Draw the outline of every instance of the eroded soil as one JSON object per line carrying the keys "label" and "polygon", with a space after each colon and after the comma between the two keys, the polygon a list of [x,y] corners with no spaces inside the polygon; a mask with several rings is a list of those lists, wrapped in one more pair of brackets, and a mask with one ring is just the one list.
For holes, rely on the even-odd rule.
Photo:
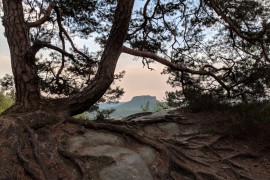
{"label": "eroded soil", "polygon": [[[177,179],[228,179],[233,180],[244,179],[265,180],[270,179],[270,144],[255,138],[247,138],[243,140],[238,140],[228,136],[210,133],[209,127],[222,126],[230,117],[227,112],[204,113],[192,113],[181,110],[168,111],[129,117],[122,121],[89,121],[53,116],[44,113],[21,115],[10,117],[0,117],[0,150],[1,154],[0,167],[0,179],[103,179],[143,179]],[[36,117],[43,119],[43,123],[38,124],[33,122]]]}

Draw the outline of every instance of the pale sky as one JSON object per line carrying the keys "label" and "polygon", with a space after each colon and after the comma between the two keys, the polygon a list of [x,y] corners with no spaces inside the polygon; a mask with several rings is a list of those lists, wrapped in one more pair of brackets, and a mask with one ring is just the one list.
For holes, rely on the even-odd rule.
{"label": "pale sky", "polygon": [[[117,82],[117,86],[118,85],[125,89],[125,93],[120,101],[129,101],[133,96],[146,95],[156,96],[158,100],[164,100],[165,96],[165,92],[172,89],[166,82],[169,76],[162,75],[160,74],[165,66],[155,63],[150,66],[155,69],[155,71],[151,71],[145,67],[144,69],[141,60],[134,61],[132,56],[126,54],[122,54],[118,62],[116,72],[124,70],[127,72],[121,82]],[[4,36],[4,29],[1,23],[0,26],[0,78],[7,74],[11,74],[10,56],[6,38]],[[94,42],[86,42],[90,44],[94,46]],[[81,43],[76,43],[81,45]]]}

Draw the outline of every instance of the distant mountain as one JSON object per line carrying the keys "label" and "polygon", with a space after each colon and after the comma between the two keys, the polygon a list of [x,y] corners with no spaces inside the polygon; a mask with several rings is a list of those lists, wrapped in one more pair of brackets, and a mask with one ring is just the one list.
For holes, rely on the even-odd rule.
{"label": "distant mountain", "polygon": [[[166,104],[166,103],[158,101],[155,96],[145,95],[141,95],[143,96],[137,96],[133,97],[130,101],[126,102],[112,103],[100,103],[99,106],[100,110],[111,109],[115,109],[115,110],[111,115],[110,113],[110,117],[116,119],[120,119],[128,116],[134,114],[138,113],[143,112],[142,105],[145,111],[146,110],[149,112],[154,112],[158,110],[158,104]],[[88,114],[90,119],[95,119],[97,114],[95,113],[97,112],[93,112]]]}
{"label": "distant mountain", "polygon": [[109,109],[114,108],[126,102],[119,102],[117,103],[100,103],[99,106],[100,109]]}
{"label": "distant mountain", "polygon": [[152,112],[156,110],[157,105],[159,102],[156,98],[155,96],[145,95],[141,96],[137,96],[133,97],[131,101],[126,102],[112,108],[117,109],[111,115],[111,117],[118,118],[120,118],[128,116],[132,114],[138,113],[143,111],[142,108],[142,106],[146,109],[147,104],[149,104],[148,109],[148,111]]}

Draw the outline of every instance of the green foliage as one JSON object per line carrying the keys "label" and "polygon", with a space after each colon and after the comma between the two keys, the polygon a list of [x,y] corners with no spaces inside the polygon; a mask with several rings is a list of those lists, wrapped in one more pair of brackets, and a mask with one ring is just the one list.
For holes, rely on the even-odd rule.
{"label": "green foliage", "polygon": [[[88,0],[84,1],[62,0],[57,0],[53,1],[47,0],[28,0],[23,2],[24,11],[28,21],[34,22],[42,17],[51,3],[54,2],[61,12],[61,18],[60,20],[63,26],[73,40],[76,38],[81,39],[89,39],[86,41],[96,41],[94,48],[88,44],[88,46],[80,45],[77,46],[75,41],[75,45],[81,53],[76,50],[67,48],[64,50],[73,55],[69,56],[65,56],[65,62],[62,70],[60,70],[62,65],[62,54],[56,51],[50,51],[49,55],[44,55],[37,56],[36,61],[39,79],[39,84],[42,94],[46,94],[55,98],[58,97],[68,96],[76,94],[80,92],[91,83],[96,74],[99,67],[99,62],[102,54],[100,50],[102,49],[108,37],[112,23],[116,6],[116,0]],[[29,34],[31,42],[40,41],[53,44],[58,47],[63,47],[62,42],[59,37],[59,27],[57,19],[57,13],[53,10],[49,21],[36,28],[31,28]],[[100,101],[117,101],[123,94],[125,90],[114,85],[110,87],[104,96]],[[119,72],[119,74],[115,74],[115,82],[123,77],[124,72]],[[4,82],[12,82],[6,78]],[[64,45],[68,40],[64,38]]]}
{"label": "green foliage", "polygon": [[186,97],[185,101],[186,101],[189,108],[193,111],[212,111],[221,108],[222,105],[218,99],[212,94],[208,93],[204,93],[198,90],[192,89],[190,89],[190,90],[186,92]]}
{"label": "green foliage", "polygon": [[2,113],[14,103],[14,100],[12,94],[5,94],[5,92],[1,90],[0,93],[0,114]]}
{"label": "green foliage", "polygon": [[73,117],[78,119],[89,120],[89,116],[87,112],[85,112],[74,116]]}
{"label": "green foliage", "polygon": [[177,91],[173,92],[166,92],[166,100],[168,104],[168,106],[173,107],[179,107],[183,106],[184,97],[182,91],[175,90]]}
{"label": "green foliage", "polygon": [[[198,71],[209,72],[213,74],[231,88],[230,95],[238,101],[251,101],[260,97],[265,97],[267,91],[270,87],[269,60],[269,26],[269,7],[264,6],[262,3],[255,0],[227,1],[215,1],[221,10],[234,24],[234,28],[230,27],[215,11],[210,1],[191,0],[183,1],[170,1],[162,0],[157,3],[153,1],[149,1],[147,5],[143,2],[136,2],[129,27],[129,31],[125,43],[134,49],[147,51],[163,56],[168,57],[171,62],[194,71]],[[73,34],[82,37],[87,37],[92,36],[102,49],[106,43],[110,28],[113,22],[113,16],[117,1],[96,0],[79,2],[68,0],[61,1],[57,0],[54,2],[60,7],[63,17],[63,22]],[[50,57],[55,60],[46,64],[42,59],[38,61],[40,77],[46,73],[46,77],[41,77],[41,85],[43,91],[59,94],[69,95],[77,92],[87,85],[96,72],[98,65],[89,65],[89,59],[99,62],[101,52],[90,52],[86,47],[81,50],[90,58],[85,58],[75,53],[74,57],[79,60],[74,62],[68,58],[69,67],[64,70],[69,73],[62,73],[60,83],[54,78],[52,70],[49,66],[59,66],[61,57],[59,54]],[[168,95],[181,101],[183,94],[179,92],[188,87],[199,84],[201,88],[209,94],[214,94],[220,98],[226,98],[228,92],[212,77],[205,75],[195,75],[189,71],[178,71],[168,68],[163,72],[170,75],[168,83],[175,87],[179,87],[178,93]],[[36,39],[41,39],[51,31],[49,27],[44,27],[42,32],[32,33]],[[256,40],[247,41],[238,35],[240,31],[244,37],[258,37]],[[35,4],[29,3],[29,9],[33,6],[40,7],[39,1],[33,1]],[[80,81],[74,80],[70,77],[80,77]],[[169,106],[176,106],[176,101],[173,103],[169,102]],[[50,23],[55,23],[55,16]],[[124,91],[117,89],[120,94]],[[218,70],[220,66],[225,70]],[[82,86],[76,82],[83,82]],[[48,5],[42,5],[43,9]],[[147,8],[144,13],[144,6]],[[27,4],[32,1],[26,1]],[[149,60],[144,59],[144,62]],[[51,39],[54,37],[46,38]]]}
{"label": "green foliage", "polygon": [[89,113],[93,113],[97,115],[96,116],[94,120],[105,120],[110,118],[110,114],[114,112],[116,110],[114,109],[106,109],[100,110],[98,106],[94,105],[96,106],[93,106],[86,112],[79,114],[73,117],[80,119],[89,120],[90,120],[89,115]]}
{"label": "green foliage", "polygon": [[229,116],[226,120],[217,124],[213,124],[209,127],[202,130],[203,133],[207,133],[222,134],[228,135],[234,138],[240,139],[255,138],[259,140],[270,140],[270,101],[264,101],[262,102],[256,101],[245,104],[246,103],[240,103],[226,108],[226,110],[222,111],[222,115]]}
{"label": "green foliage", "polygon": [[145,105],[141,105],[141,108],[143,112],[148,112],[150,109],[149,104],[150,106],[150,102],[148,100],[147,103]]}
{"label": "green foliage", "polygon": [[[211,111],[227,107],[226,103],[220,100],[217,95],[207,92],[203,91],[198,85],[197,87],[193,86],[194,87],[189,87],[187,88],[183,91],[171,92],[167,92],[167,97],[168,105],[175,107],[180,106],[185,107],[193,111],[193,112],[206,111]],[[181,92],[183,97],[181,100],[177,99],[177,96],[181,96]]]}
{"label": "green foliage", "polygon": [[[270,66],[269,59],[270,45],[270,20],[269,8],[261,1],[254,0],[208,1],[195,0],[177,1],[159,0],[161,1],[136,1],[129,26],[125,44],[133,49],[147,51],[166,58],[171,62],[181,67],[181,71],[170,68],[165,69],[164,73],[169,75],[168,83],[178,90],[174,92],[167,92],[169,106],[188,106],[195,111],[216,109],[228,96],[236,101],[251,102],[259,98],[265,98],[270,89]],[[117,0],[89,0],[83,1],[61,0],[55,0],[54,3],[60,8],[62,16],[60,20],[63,24],[64,28],[69,32],[71,37],[92,38],[99,47],[95,48],[78,47],[82,53],[66,50],[73,56],[66,56],[64,61],[61,53],[51,53],[48,58],[40,57],[36,59],[37,68],[40,79],[39,85],[42,91],[54,97],[59,96],[68,96],[78,93],[90,84],[98,71],[101,55],[112,25]],[[56,13],[52,12],[50,20],[40,27],[32,28],[29,34],[31,41],[42,40],[60,47],[62,43],[59,37],[59,29],[56,18]],[[27,21],[34,22],[44,15],[46,9],[52,1],[24,0],[24,10]],[[111,101],[117,99],[124,93],[123,89],[117,87],[108,90],[102,101],[107,100]],[[149,104],[141,107],[143,111],[149,111]],[[62,62],[66,62],[64,68],[60,71]],[[149,58],[143,58],[143,62],[147,64]],[[7,78],[4,82],[12,82]],[[6,87],[11,83],[5,83]],[[114,79],[121,77],[121,74]]]}
{"label": "green foliage", "polygon": [[[169,74],[168,83],[173,87],[178,89],[174,92],[167,93],[170,106],[180,106],[185,97],[184,90],[198,84],[204,92],[208,94],[212,94],[220,99],[232,98],[237,101],[250,102],[257,99],[266,97],[270,87],[270,76],[269,72],[270,66],[269,61],[269,53],[262,55],[261,48],[255,44],[261,41],[266,44],[261,46],[265,48],[265,52],[269,52],[269,37],[270,32],[269,13],[269,7],[256,0],[224,1],[214,1],[224,15],[230,19],[236,29],[247,37],[254,37],[261,33],[262,36],[252,41],[246,40],[238,35],[232,27],[225,22],[220,22],[221,18],[215,11],[210,1],[194,1],[183,1],[184,6],[178,6],[177,2],[164,2],[164,8],[167,11],[162,15],[173,18],[177,13],[174,9],[178,8],[183,14],[183,18],[180,27],[176,27],[172,24],[169,24],[170,29],[176,30],[179,36],[173,34],[176,38],[183,39],[180,45],[172,44],[173,49],[170,53],[171,61],[185,68],[188,68],[194,71],[201,71],[213,73],[216,77],[212,77],[205,75],[199,75],[195,73],[188,73],[188,71],[178,71],[171,68],[166,68],[163,74]],[[215,80],[218,78],[228,86],[229,92]],[[181,10],[181,7],[188,7],[187,10]],[[259,32],[265,28],[265,33]],[[218,68],[225,68],[223,71]]]}
{"label": "green foliage", "polygon": [[14,81],[13,76],[6,74],[5,75],[5,76],[1,78],[0,79],[0,86],[2,90],[6,91],[10,91],[11,93],[11,94],[15,95],[14,90]]}
{"label": "green foliage", "polygon": [[170,107],[166,104],[168,103],[161,102],[157,102],[156,106],[155,111],[158,112],[162,110],[168,109]]}
{"label": "green foliage", "polygon": [[110,109],[100,109],[98,104],[96,104],[94,105],[93,106],[89,108],[88,113],[95,114],[95,118],[90,118],[93,120],[105,120],[110,118],[110,114],[114,112],[116,110],[112,108]]}
{"label": "green foliage", "polygon": [[97,110],[96,120],[105,120],[110,118],[110,114],[114,112],[116,110],[114,109],[105,109],[103,110]]}
{"label": "green foliage", "polygon": [[144,105],[141,105],[141,108],[143,112],[153,111],[158,112],[165,109],[167,109],[170,107],[166,104],[168,103],[158,102],[157,100],[156,107],[151,107],[150,109],[150,101],[146,101],[148,102]]}

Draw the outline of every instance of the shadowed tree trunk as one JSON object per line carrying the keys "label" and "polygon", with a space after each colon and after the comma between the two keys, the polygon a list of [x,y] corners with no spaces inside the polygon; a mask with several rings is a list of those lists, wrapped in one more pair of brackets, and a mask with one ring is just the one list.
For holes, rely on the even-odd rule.
{"label": "shadowed tree trunk", "polygon": [[4,0],[3,3],[4,16],[3,19],[3,24],[5,28],[5,34],[6,34],[10,50],[12,69],[14,76],[16,91],[16,105],[24,110],[30,109],[35,107],[38,100],[40,100],[40,91],[38,85],[38,81],[37,70],[34,57],[28,55],[30,47],[29,33],[29,29],[24,19],[23,7],[21,1],[13,0]]}
{"label": "shadowed tree trunk", "polygon": [[124,0],[119,2],[116,11],[115,16],[114,23],[111,29],[110,34],[101,58],[99,70],[98,70],[97,74],[89,87],[88,87],[81,93],[77,95],[73,96],[69,98],[67,104],[66,102],[66,107],[72,115],[80,113],[88,109],[88,108],[99,100],[110,86],[114,79],[114,74],[117,62],[122,50],[122,46],[126,37],[128,29],[131,16],[132,8],[133,8],[134,0]]}
{"label": "shadowed tree trunk", "polygon": [[57,112],[61,111],[71,115],[82,113],[99,100],[110,86],[114,79],[114,72],[129,25],[134,1],[124,0],[119,1],[116,9],[113,26],[112,26],[111,31],[101,58],[97,74],[88,87],[83,90],[82,92],[67,98],[48,100],[40,100],[40,93],[36,64],[35,63],[35,55],[40,49],[44,47],[37,42],[34,42],[32,46],[29,37],[29,28],[37,26],[35,25],[41,21],[34,23],[28,23],[24,21],[22,1],[12,0],[3,0],[4,14],[3,22],[7,36],[8,42],[10,49],[13,71],[16,88],[16,101],[15,105],[5,112],[7,113],[5,114],[17,112],[24,112],[36,110],[49,110]]}
{"label": "shadowed tree trunk", "polygon": [[[111,166],[118,177],[128,165],[122,162],[125,156],[133,151],[126,159],[130,164],[137,165],[133,158],[153,160],[145,169],[150,169],[146,179],[238,179],[262,179],[260,177],[270,175],[266,166],[257,171],[253,171],[255,165],[246,168],[245,165],[248,159],[259,159],[249,152],[239,152],[233,148],[223,147],[219,144],[224,137],[219,135],[202,134],[199,130],[200,120],[185,118],[180,112],[175,111],[140,117],[133,116],[121,121],[88,121],[75,119],[70,117],[86,110],[101,98],[114,80],[114,72],[120,53],[125,53],[146,58],[150,58],[171,68],[181,71],[199,75],[208,75],[215,79],[230,94],[230,88],[215,74],[204,69],[209,67],[217,71],[230,70],[230,68],[221,68],[217,69],[210,65],[206,65],[200,70],[193,70],[183,66],[173,64],[167,60],[156,55],[142,50],[134,50],[123,46],[129,27],[134,0],[118,0],[112,27],[101,57],[97,73],[88,86],[80,92],[67,98],[53,99],[41,99],[37,66],[35,56],[42,48],[50,48],[66,56],[73,57],[63,49],[59,48],[45,42],[31,42],[29,38],[30,29],[41,25],[50,19],[51,11],[56,11],[60,34],[64,32],[61,22],[60,10],[55,4],[51,4],[43,17],[35,22],[25,22],[24,17],[22,0],[2,0],[4,13],[3,21],[9,46],[16,89],[16,100],[15,105],[6,111],[6,116],[0,116],[0,145],[1,149],[0,168],[0,179],[100,179],[100,170]],[[141,166],[136,168],[137,176],[133,176],[132,167],[127,171],[132,179],[141,178],[144,174],[139,170]],[[150,17],[147,17],[147,7],[152,1],[147,0],[144,9],[144,18],[148,21]],[[101,136],[101,144],[94,144],[101,133],[106,134],[105,138]],[[138,156],[140,148],[146,152],[146,156]],[[81,151],[80,142],[89,151]],[[82,140],[71,143],[74,137]],[[241,160],[240,165],[235,161],[236,157]],[[112,149],[110,154],[103,148]],[[78,146],[73,152],[71,146]],[[258,160],[256,164],[262,164],[262,160]],[[108,137],[114,137],[111,143]],[[234,155],[228,157],[228,152]],[[122,156],[116,156],[118,152]],[[65,38],[69,39],[67,34]]]}

